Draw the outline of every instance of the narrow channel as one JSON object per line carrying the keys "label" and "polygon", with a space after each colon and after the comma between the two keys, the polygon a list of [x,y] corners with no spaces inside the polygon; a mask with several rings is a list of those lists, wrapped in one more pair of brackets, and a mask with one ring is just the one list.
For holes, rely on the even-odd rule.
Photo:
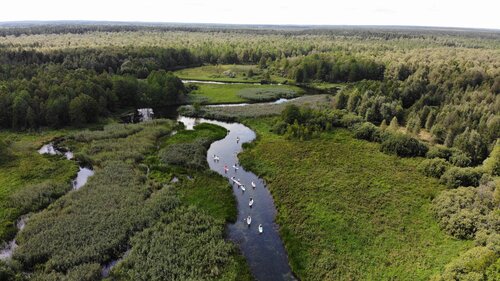
{"label": "narrow channel", "polygon": [[[67,150],[62,150],[55,146],[55,144],[51,142],[42,146],[38,151],[39,154],[59,155],[63,155],[69,160],[74,160],[74,155],[71,151]],[[80,166],[76,177],[71,184],[73,189],[76,190],[80,188],[85,185],[89,177],[93,175],[94,171],[90,168],[84,166]],[[14,251],[18,246],[15,238],[8,242],[0,251],[0,260],[7,260],[11,258]],[[28,219],[28,216],[24,215],[17,221],[16,225],[18,232],[23,229]]]}
{"label": "narrow channel", "polygon": [[[185,125],[186,129],[191,130],[196,124],[205,123],[215,124],[225,128],[229,131],[225,138],[211,144],[207,154],[207,160],[211,169],[228,179],[231,185],[237,201],[238,215],[236,223],[228,225],[228,238],[238,244],[247,261],[253,275],[258,281],[273,280],[296,280],[288,263],[288,257],[278,232],[279,228],[275,222],[276,210],[272,196],[263,181],[253,173],[238,165],[238,170],[232,167],[238,163],[237,154],[242,151],[242,144],[251,142],[257,137],[251,129],[239,123],[230,123],[200,118],[192,118],[180,116],[177,120]],[[232,176],[244,185],[245,191],[232,182]],[[249,215],[252,219],[249,227],[245,220]],[[261,223],[264,232],[259,233],[258,227]],[[253,206],[249,207],[250,197],[254,200]],[[216,162],[213,158],[215,154],[220,160]],[[255,182],[256,188],[252,187],[251,182]],[[224,171],[227,165],[228,171]]]}

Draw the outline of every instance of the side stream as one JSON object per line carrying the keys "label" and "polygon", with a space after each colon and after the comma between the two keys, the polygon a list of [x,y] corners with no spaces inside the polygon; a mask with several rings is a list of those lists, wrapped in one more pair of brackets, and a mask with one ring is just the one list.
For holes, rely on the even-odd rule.
{"label": "side stream", "polygon": [[[93,175],[94,171],[88,167],[80,166],[76,178],[71,182],[73,189],[78,189],[85,185],[89,177]],[[70,150],[65,151],[61,150],[54,145],[54,143],[49,143],[43,146],[37,151],[41,154],[60,155],[65,155],[66,159],[71,160],[74,158],[74,154]],[[0,249],[0,260],[6,260],[11,258],[14,251],[17,246],[16,239],[12,239],[4,248]],[[24,215],[17,221],[16,225],[18,232],[23,229],[28,219],[28,216]]]}

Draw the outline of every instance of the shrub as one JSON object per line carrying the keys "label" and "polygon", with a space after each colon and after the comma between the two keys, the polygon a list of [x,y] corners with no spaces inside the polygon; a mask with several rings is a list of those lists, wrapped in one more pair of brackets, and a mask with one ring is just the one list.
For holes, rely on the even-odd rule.
{"label": "shrub", "polygon": [[461,167],[467,167],[471,165],[472,163],[472,161],[470,157],[465,153],[457,149],[451,149],[452,153],[449,159],[450,163],[456,166]]}
{"label": "shrub", "polygon": [[340,120],[340,123],[342,127],[351,128],[355,125],[364,121],[362,117],[351,113],[346,113],[348,114],[343,115]]}
{"label": "shrub", "polygon": [[492,279],[488,279],[484,278],[487,273],[488,268],[498,260],[498,255],[485,247],[474,247],[458,257],[447,265],[442,275],[437,280],[475,280],[481,281],[482,280],[499,280],[494,278],[498,277],[498,272],[491,275]]}
{"label": "shrub", "polygon": [[449,168],[450,164],[443,159],[439,158],[435,158],[433,159],[427,159],[422,161],[418,167],[418,170],[423,174],[430,177],[440,178],[445,171]]}
{"label": "shrub", "polygon": [[452,167],[445,172],[441,177],[441,182],[450,188],[455,188],[461,186],[472,186],[476,187],[479,185],[482,173],[479,169],[475,168],[468,168]]}
{"label": "shrub", "polygon": [[380,131],[378,127],[369,122],[364,122],[364,123],[356,125],[354,128],[354,136],[359,139],[362,139],[370,141],[376,141],[380,140]]}
{"label": "shrub", "polygon": [[428,150],[427,146],[423,144],[419,141],[409,136],[403,134],[395,133],[386,136],[381,146],[381,151],[390,154],[395,154],[401,157],[411,157],[424,156]]}
{"label": "shrub", "polygon": [[493,176],[500,176],[500,141],[498,141],[490,154],[490,155],[484,162],[483,164],[484,170]]}
{"label": "shrub", "polygon": [[452,150],[446,147],[440,146],[432,146],[429,150],[426,155],[427,158],[431,159],[436,158],[440,158],[448,161],[452,154]]}

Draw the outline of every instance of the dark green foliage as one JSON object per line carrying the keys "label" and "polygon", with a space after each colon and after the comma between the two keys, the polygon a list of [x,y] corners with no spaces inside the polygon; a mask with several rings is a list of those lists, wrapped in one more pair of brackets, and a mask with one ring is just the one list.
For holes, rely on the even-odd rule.
{"label": "dark green foliage", "polygon": [[460,150],[456,149],[451,149],[451,155],[449,158],[449,162],[454,165],[460,167],[467,167],[471,165],[472,163],[470,156],[469,156],[464,152]]}
{"label": "dark green foliage", "polygon": [[427,159],[422,161],[418,167],[419,171],[425,175],[431,177],[440,178],[443,174],[450,166],[450,164],[443,159],[439,158],[434,158],[432,159]]}
{"label": "dark green foliage", "polygon": [[69,113],[70,119],[72,124],[76,125],[80,125],[97,121],[98,111],[98,105],[96,101],[91,97],[87,95],[83,94],[78,96],[71,101],[69,105]]}
{"label": "dark green foliage", "polygon": [[370,141],[379,141],[380,139],[380,132],[379,128],[371,123],[367,122],[363,122],[365,123],[359,124],[354,127],[354,136],[359,139],[362,139]]}
{"label": "dark green foliage", "polygon": [[187,92],[181,80],[172,73],[162,70],[151,72],[147,78],[145,84],[143,83],[140,90],[142,92],[141,101],[141,105],[158,108],[179,103],[183,98],[184,94]]}
{"label": "dark green foliage", "polygon": [[256,102],[264,102],[277,100],[281,98],[286,98],[288,99],[296,97],[299,94],[295,91],[290,89],[282,88],[246,88],[248,89],[243,89],[239,91],[237,95],[242,98],[245,99]]}
{"label": "dark green foliage", "polygon": [[287,65],[286,71],[290,74],[290,78],[294,79],[296,82],[301,83],[309,82],[314,80],[332,82],[350,82],[359,81],[364,79],[381,80],[383,79],[384,75],[385,66],[372,60],[347,55],[343,56],[334,56],[314,54],[290,61]]}
{"label": "dark green foliage", "polygon": [[475,130],[471,130],[470,131],[468,127],[463,133],[457,136],[454,142],[454,146],[461,150],[465,152],[470,156],[471,160],[474,165],[480,164],[488,155],[488,151],[487,146],[480,134]]}
{"label": "dark green foliage", "polygon": [[236,262],[231,254],[236,250],[230,242],[224,241],[224,222],[215,220],[202,212],[188,208],[180,208],[163,216],[160,221],[152,227],[145,230],[133,238],[131,243],[132,249],[130,253],[125,259],[113,272],[111,280],[209,280],[223,278],[228,266],[235,266]]}
{"label": "dark green foliage", "polygon": [[452,167],[446,171],[441,177],[441,182],[450,188],[455,188],[461,186],[478,186],[482,173],[478,168],[468,168]]}
{"label": "dark green foliage", "polygon": [[430,159],[436,158],[440,158],[445,160],[449,160],[452,154],[452,150],[448,148],[443,146],[439,146],[435,145],[430,147],[428,153],[427,151],[426,157]]}
{"label": "dark green foliage", "polygon": [[423,156],[428,152],[428,147],[419,141],[409,136],[398,133],[394,133],[396,134],[391,134],[384,138],[384,140],[381,145],[381,151],[390,154],[395,154],[402,157],[410,157]]}
{"label": "dark green foliage", "polygon": [[113,76],[112,81],[113,85],[112,89],[114,96],[118,99],[120,106],[124,107],[131,106],[137,106],[138,102],[138,98],[137,94],[138,90],[138,82],[135,77],[127,76]]}

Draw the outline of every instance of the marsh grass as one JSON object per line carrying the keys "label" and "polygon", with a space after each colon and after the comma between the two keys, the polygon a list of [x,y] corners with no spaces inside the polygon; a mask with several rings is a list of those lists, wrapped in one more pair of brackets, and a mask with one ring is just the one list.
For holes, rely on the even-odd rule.
{"label": "marsh grass", "polygon": [[256,85],[234,84],[196,84],[198,89],[190,93],[190,97],[193,101],[197,101],[206,104],[233,103],[239,103],[251,101],[257,95],[248,95],[248,99],[239,95],[242,90],[257,89],[248,91],[282,91],[287,92],[294,91],[298,93],[302,91],[296,86],[283,85],[279,86],[273,85]]}
{"label": "marsh grass", "polygon": [[300,94],[291,89],[279,88],[265,88],[261,89],[257,88],[247,88],[239,91],[238,96],[244,99],[249,100],[253,102],[261,102],[274,101],[283,98],[289,99],[297,97]]}
{"label": "marsh grass", "polygon": [[7,241],[13,237],[17,231],[16,226],[16,220],[22,215],[32,211],[36,211],[46,206],[71,188],[71,180],[76,174],[78,170],[76,163],[67,160],[61,156],[56,156],[40,155],[37,151],[43,144],[64,133],[61,131],[51,131],[48,133],[41,134],[35,133],[20,133],[4,132],[0,133],[0,137],[8,139],[9,158],[0,163],[0,243]]}
{"label": "marsh grass", "polygon": [[309,141],[288,140],[269,132],[274,120],[261,119],[248,119],[244,122],[258,132],[259,140],[240,155],[241,164],[265,178],[272,193],[278,210],[277,220],[294,272],[303,280],[426,280],[434,274],[440,272],[451,259],[471,246],[471,242],[455,240],[440,230],[431,210],[431,200],[445,188],[435,179],[427,178],[416,171],[421,158],[402,159],[379,151],[380,144],[354,139],[352,133],[345,129],[337,129]]}

